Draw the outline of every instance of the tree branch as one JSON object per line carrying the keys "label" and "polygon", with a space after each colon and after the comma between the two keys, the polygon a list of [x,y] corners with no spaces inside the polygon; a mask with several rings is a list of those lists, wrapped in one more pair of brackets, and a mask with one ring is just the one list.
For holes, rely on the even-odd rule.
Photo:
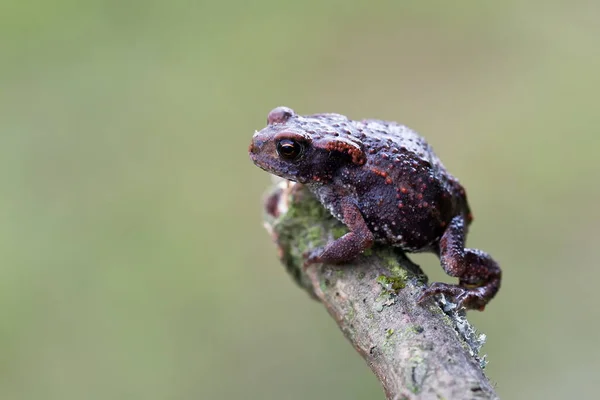
{"label": "tree branch", "polygon": [[361,355],[381,382],[388,399],[497,399],[497,395],[483,371],[485,360],[478,357],[478,352],[485,339],[485,335],[477,333],[466,320],[464,311],[456,310],[455,305],[442,299],[437,304],[433,299],[425,305],[415,303],[427,279],[418,266],[414,264],[401,252],[389,247],[375,247],[349,265],[312,265],[307,270],[302,269],[303,253],[342,235],[348,230],[331,216],[302,185],[295,185],[284,181],[274,188],[266,203],[265,225],[278,245],[282,262],[298,284],[317,300],[323,303],[347,338]]}

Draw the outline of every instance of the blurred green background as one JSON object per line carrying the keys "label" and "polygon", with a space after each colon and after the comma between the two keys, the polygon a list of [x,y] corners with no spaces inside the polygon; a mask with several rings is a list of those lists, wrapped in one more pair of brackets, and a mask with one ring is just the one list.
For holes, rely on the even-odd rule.
{"label": "blurred green background", "polygon": [[[383,399],[379,384],[320,305],[296,288],[277,260],[275,248],[261,225],[261,196],[271,180],[246,157],[253,130],[263,128],[269,109],[287,104],[299,113],[338,112],[353,117],[399,120],[425,135],[450,170],[465,184],[476,219],[467,244],[491,252],[504,268],[503,288],[484,313],[471,313],[471,321],[488,336],[489,375],[503,399],[587,398],[600,389],[598,266],[599,181],[600,3],[592,1],[555,2],[481,1],[352,1],[256,2],[4,0],[0,3],[0,368],[0,399]],[[449,281],[433,255],[415,257],[432,279]]]}

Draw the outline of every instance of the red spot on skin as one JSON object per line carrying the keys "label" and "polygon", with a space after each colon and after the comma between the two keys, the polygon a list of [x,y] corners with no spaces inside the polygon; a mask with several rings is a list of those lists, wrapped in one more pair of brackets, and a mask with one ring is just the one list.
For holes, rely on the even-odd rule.
{"label": "red spot on skin", "polygon": [[392,184],[392,179],[388,177],[387,177],[385,181],[386,184]]}
{"label": "red spot on skin", "polygon": [[403,186],[400,190],[401,192],[406,194],[408,191],[408,189],[404,187]]}
{"label": "red spot on skin", "polygon": [[381,156],[383,159],[389,159],[389,155],[385,153],[382,153]]}
{"label": "red spot on skin", "polygon": [[398,208],[403,208],[403,203],[399,203],[398,206]]}
{"label": "red spot on skin", "polygon": [[[371,171],[377,175],[378,175],[384,178],[387,178],[388,175],[386,171],[381,170],[377,168],[371,168]],[[386,182],[387,184],[387,179]]]}
{"label": "red spot on skin", "polygon": [[423,194],[421,193],[420,192],[417,196],[417,197],[419,200],[423,199]]}
{"label": "red spot on skin", "polygon": [[424,208],[426,208],[430,205],[426,202],[423,202],[422,204]]}

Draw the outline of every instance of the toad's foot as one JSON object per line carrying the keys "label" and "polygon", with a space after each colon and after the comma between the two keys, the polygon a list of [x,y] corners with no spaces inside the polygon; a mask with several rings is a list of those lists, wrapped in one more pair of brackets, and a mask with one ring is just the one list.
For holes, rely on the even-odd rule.
{"label": "toad's foot", "polygon": [[501,276],[501,270],[495,261],[487,254],[481,251],[468,248],[464,250],[464,263],[465,267],[464,272],[459,276],[459,285],[454,285],[436,282],[426,289],[417,300],[420,303],[432,296],[439,294],[443,294],[453,299],[458,305],[468,309],[472,309],[483,311],[487,303],[493,298],[500,288]]}
{"label": "toad's foot", "polygon": [[325,263],[338,264],[351,261],[373,245],[374,240],[373,235],[368,228],[360,212],[354,203],[343,199],[342,203],[343,223],[351,230],[338,239],[330,242],[323,248],[316,249],[309,253],[305,254],[304,268],[316,263]]}

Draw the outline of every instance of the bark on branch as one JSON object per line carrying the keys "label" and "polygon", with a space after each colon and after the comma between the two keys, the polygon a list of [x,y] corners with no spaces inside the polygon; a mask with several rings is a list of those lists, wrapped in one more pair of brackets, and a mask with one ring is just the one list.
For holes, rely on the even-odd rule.
{"label": "bark on branch", "polygon": [[299,285],[324,305],[347,338],[364,359],[380,381],[388,399],[497,399],[497,394],[482,370],[486,362],[477,355],[486,335],[477,333],[466,320],[465,313],[443,299],[437,303],[433,300],[424,305],[417,305],[416,300],[427,279],[420,269],[400,252],[388,247],[375,248],[349,265],[315,265],[302,269],[303,253],[342,235],[348,230],[331,216],[303,186],[281,182],[267,199],[265,225],[278,245],[282,262]]}

